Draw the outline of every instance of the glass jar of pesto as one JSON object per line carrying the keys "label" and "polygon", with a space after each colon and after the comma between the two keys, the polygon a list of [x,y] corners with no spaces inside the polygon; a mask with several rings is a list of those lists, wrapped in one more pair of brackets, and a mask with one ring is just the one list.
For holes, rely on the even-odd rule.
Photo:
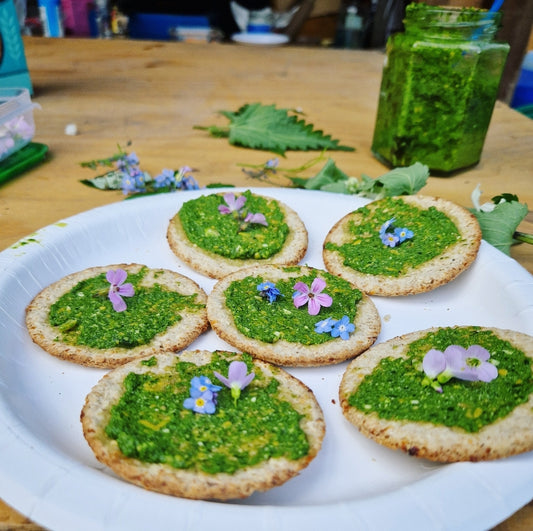
{"label": "glass jar of pesto", "polygon": [[433,173],[445,175],[478,163],[496,99],[503,69],[509,50],[509,44],[495,42],[494,38],[500,23],[501,13],[472,8],[436,7],[414,2],[406,7],[405,31],[393,34],[387,42],[387,53],[383,70],[377,115],[372,145],[374,157],[393,167],[408,166],[418,161],[428,166]]}

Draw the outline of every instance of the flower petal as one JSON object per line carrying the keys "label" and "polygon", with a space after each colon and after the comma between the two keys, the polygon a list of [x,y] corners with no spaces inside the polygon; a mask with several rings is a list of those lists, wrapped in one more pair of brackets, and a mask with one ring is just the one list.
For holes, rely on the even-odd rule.
{"label": "flower petal", "polygon": [[308,294],[309,292],[309,288],[305,283],[301,282],[297,282],[293,287],[293,289],[302,293],[303,294]]}
{"label": "flower petal", "polygon": [[116,312],[120,312],[125,311],[127,307],[126,304],[120,295],[115,291],[111,289],[110,290],[108,294],[108,297],[111,302],[113,306],[113,308]]}
{"label": "flower petal", "polygon": [[313,281],[311,285],[311,292],[316,295],[320,293],[326,287],[326,283],[322,278],[318,277],[316,277]]}
{"label": "flower petal", "polygon": [[424,372],[429,378],[433,378],[437,377],[440,373],[444,371],[446,367],[446,359],[443,352],[435,349],[430,349],[425,355],[423,359],[423,368]]}
{"label": "flower petal", "polygon": [[127,276],[127,272],[125,270],[118,268],[120,269],[114,270],[109,270],[106,274],[106,278],[111,284],[116,286],[120,285],[126,280]]}
{"label": "flower petal", "polygon": [[321,294],[316,294],[313,300],[317,302],[320,306],[329,307],[331,306],[333,301],[331,296],[323,293],[319,293]]}
{"label": "flower petal", "polygon": [[133,286],[131,283],[127,283],[122,285],[118,287],[118,293],[122,296],[131,297],[135,294]]}
{"label": "flower petal", "polygon": [[489,362],[483,362],[476,372],[479,380],[485,382],[490,382],[498,376],[498,371],[496,366]]}
{"label": "flower petal", "polygon": [[293,299],[294,307],[298,308],[306,304],[310,300],[307,294],[299,293],[299,295],[297,291]]}
{"label": "flower petal", "polygon": [[234,381],[242,381],[246,377],[247,371],[247,367],[245,362],[239,361],[232,361],[229,366],[228,372],[228,376],[229,380]]}
{"label": "flower petal", "polygon": [[316,315],[319,313],[321,305],[320,304],[317,299],[317,297],[312,297],[314,298],[308,298],[308,311],[309,315]]}
{"label": "flower petal", "polygon": [[483,347],[479,345],[471,345],[466,351],[466,357],[471,358],[476,358],[481,361],[485,362],[489,360],[490,354],[488,350]]}

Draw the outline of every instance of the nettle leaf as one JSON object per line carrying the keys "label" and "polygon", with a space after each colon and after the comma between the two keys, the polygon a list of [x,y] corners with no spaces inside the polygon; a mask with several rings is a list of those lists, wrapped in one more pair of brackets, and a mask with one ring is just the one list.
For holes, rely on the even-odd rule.
{"label": "nettle leaf", "polygon": [[383,186],[386,196],[410,195],[415,194],[426,185],[429,174],[429,170],[427,166],[417,162],[408,167],[396,168],[381,176],[376,179]]}
{"label": "nettle leaf", "polygon": [[328,159],[325,165],[315,176],[308,178],[290,177],[294,185],[301,188],[348,194],[354,194],[375,199],[390,196],[415,194],[426,185],[429,174],[429,168],[421,163],[416,163],[408,167],[396,168],[375,179],[363,174],[360,180],[349,176],[337,167],[333,159]]}
{"label": "nettle leaf", "polygon": [[228,136],[230,144],[244,147],[269,151],[276,153],[283,156],[287,150],[321,150],[354,151],[353,147],[339,145],[339,141],[331,138],[320,130],[314,130],[313,124],[307,124],[304,120],[293,114],[289,114],[289,110],[276,108],[275,105],[265,105],[258,103],[243,105],[237,112],[221,111],[221,114],[231,121],[226,129],[214,127],[203,128],[208,130],[212,136]]}
{"label": "nettle leaf", "polygon": [[514,200],[512,201],[505,201],[497,204],[492,211],[484,211],[473,209],[469,210],[476,216],[481,228],[483,237],[486,241],[506,254],[510,256],[510,247],[518,241],[513,237],[518,226],[528,213],[528,206],[519,202]]}
{"label": "nettle leaf", "polygon": [[314,177],[305,180],[303,187],[310,190],[319,190],[340,193],[348,193],[346,186],[348,175],[338,168],[336,164],[332,159],[328,159],[324,166]]}
{"label": "nettle leaf", "polygon": [[82,183],[88,186],[102,190],[122,190],[122,184],[123,172],[118,170],[112,170],[96,177],[91,179],[84,179],[80,181]]}

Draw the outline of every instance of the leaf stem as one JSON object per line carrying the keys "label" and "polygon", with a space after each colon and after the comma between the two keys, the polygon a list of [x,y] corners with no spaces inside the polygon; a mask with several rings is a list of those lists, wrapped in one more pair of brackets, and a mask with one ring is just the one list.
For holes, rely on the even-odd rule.
{"label": "leaf stem", "polygon": [[524,233],[516,230],[513,236],[514,239],[524,243],[533,244],[533,235],[531,234]]}

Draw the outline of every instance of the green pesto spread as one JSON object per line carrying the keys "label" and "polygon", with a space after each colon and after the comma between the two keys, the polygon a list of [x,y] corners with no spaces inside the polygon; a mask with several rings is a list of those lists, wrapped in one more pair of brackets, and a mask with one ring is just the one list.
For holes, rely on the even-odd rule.
{"label": "green pesto spread", "polygon": [[224,386],[218,393],[215,414],[198,414],[183,407],[184,400],[188,398],[191,379],[195,376],[207,376],[213,384],[222,385],[214,375],[213,370],[227,376],[229,363],[222,355],[215,354],[211,362],[200,367],[193,363],[178,361],[161,374],[149,372],[143,374],[129,373],[124,382],[124,391],[118,403],[112,408],[109,422],[105,430],[109,437],[116,440],[121,451],[125,455],[149,463],[163,463],[179,469],[188,469],[213,474],[224,472],[231,474],[242,468],[259,464],[272,458],[284,457],[291,460],[296,460],[308,455],[309,445],[306,435],[300,426],[301,415],[286,401],[279,397],[278,380],[265,378],[260,371],[255,370],[250,356],[242,355],[248,366],[248,372],[254,371],[256,375],[235,403],[228,388]]}
{"label": "green pesto spread", "polygon": [[[296,309],[293,302],[294,285],[300,281],[310,286],[317,274],[310,274],[274,282],[281,294],[273,304],[263,297],[257,289],[258,285],[271,279],[251,276],[231,283],[225,292],[225,303],[232,315],[237,329],[248,337],[270,343],[274,343],[280,340],[307,345],[320,344],[333,340],[331,334],[315,333],[315,324],[329,317],[339,321],[346,314],[353,323],[357,310],[357,304],[362,298],[362,293],[344,280],[325,272],[321,272],[321,277],[327,282],[323,292],[331,296],[333,300],[331,307],[321,307],[318,315],[309,315],[306,305]],[[285,271],[295,270],[286,267]]]}
{"label": "green pesto spread", "polygon": [[[397,198],[385,198],[356,210],[348,228],[352,238],[350,242],[339,245],[330,242],[325,245],[326,250],[340,253],[344,259],[344,265],[362,273],[398,277],[441,254],[450,246],[462,240],[461,236],[457,228],[448,216],[434,207],[425,210],[409,204]],[[395,218],[394,226],[412,230],[414,234],[413,238],[405,241],[395,247],[389,247],[383,244],[379,232],[382,225],[391,218]]]}
{"label": "green pesto spread", "polygon": [[509,49],[506,43],[493,42],[492,36],[498,28],[498,22],[493,17],[500,14],[477,10],[446,10],[413,2],[407,7],[405,25],[406,31],[393,34],[387,44],[387,58],[383,70],[379,103],[371,151],[380,159],[393,167],[408,166],[418,161],[428,166],[434,172],[448,173],[476,164],[479,160],[497,96],[501,75]]}
{"label": "green pesto spread", "polygon": [[[376,412],[380,418],[395,420],[420,421],[457,428],[473,433],[507,415],[517,406],[526,402],[533,391],[531,359],[507,341],[499,338],[493,332],[473,327],[439,329],[412,343],[407,352],[407,358],[384,358],[371,373],[365,377],[356,391],[347,399],[350,405],[365,413]],[[483,346],[491,353],[491,361],[497,363],[498,377],[487,383],[479,381],[471,382],[453,378],[442,386],[443,392],[439,393],[430,387],[422,385],[424,374],[421,366],[424,355],[432,348],[443,351],[452,343],[466,348],[475,344]]]}
{"label": "green pesto spread", "polygon": [[80,282],[50,306],[49,324],[58,330],[58,340],[70,344],[102,349],[107,349],[116,347],[129,348],[147,344],[157,335],[175,324],[182,318],[180,314],[185,310],[196,310],[206,306],[195,302],[196,295],[186,296],[169,290],[157,283],[150,287],[142,286],[141,282],[148,270],[144,268],[137,273],[129,273],[126,281],[134,284],[135,296],[127,298],[127,309],[122,312],[116,312],[107,296],[110,285],[104,273]]}
{"label": "green pesto spread", "polygon": [[278,253],[283,247],[289,232],[289,228],[285,221],[285,215],[277,201],[254,195],[249,191],[245,191],[242,195],[246,196],[246,202],[243,208],[249,213],[259,213],[265,216],[268,226],[260,224],[249,224],[244,230],[240,230],[242,222],[232,214],[220,214],[218,207],[225,204],[223,196],[219,194],[213,194],[204,196],[185,202],[178,213],[181,224],[186,235],[189,240],[203,249],[224,257],[232,259],[266,259]]}

